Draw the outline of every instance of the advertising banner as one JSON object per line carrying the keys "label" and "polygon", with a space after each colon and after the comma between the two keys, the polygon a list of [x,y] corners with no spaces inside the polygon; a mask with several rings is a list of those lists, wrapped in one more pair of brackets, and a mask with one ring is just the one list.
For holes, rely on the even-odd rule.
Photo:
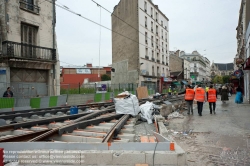
{"label": "advertising banner", "polygon": [[96,86],[96,93],[106,93],[107,92],[107,88],[106,84],[99,84],[97,85]]}

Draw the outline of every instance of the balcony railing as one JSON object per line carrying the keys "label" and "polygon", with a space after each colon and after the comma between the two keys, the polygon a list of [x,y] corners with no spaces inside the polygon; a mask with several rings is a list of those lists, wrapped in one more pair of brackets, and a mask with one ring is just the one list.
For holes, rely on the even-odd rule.
{"label": "balcony railing", "polygon": [[154,62],[155,62],[155,58],[150,59]]}
{"label": "balcony railing", "polygon": [[165,63],[166,62],[162,61],[162,64],[165,65]]}
{"label": "balcony railing", "polygon": [[40,9],[41,8],[35,5],[30,3],[28,3],[28,2],[24,0],[20,0],[19,2],[20,4],[20,8],[33,12],[37,14],[39,14]]}
{"label": "balcony railing", "polygon": [[157,63],[160,63],[160,60],[157,59]]}
{"label": "balcony railing", "polygon": [[145,59],[149,59],[149,55],[148,57],[146,54]]}
{"label": "balcony railing", "polygon": [[4,41],[2,44],[2,52],[3,52],[0,56],[1,57],[11,58],[22,59],[32,60],[45,61],[56,61],[56,49],[49,48],[32,45],[21,43],[14,42],[10,41]]}

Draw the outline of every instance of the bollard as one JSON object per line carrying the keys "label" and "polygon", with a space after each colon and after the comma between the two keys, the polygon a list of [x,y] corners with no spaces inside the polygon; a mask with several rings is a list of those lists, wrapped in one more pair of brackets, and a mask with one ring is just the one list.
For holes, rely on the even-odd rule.
{"label": "bollard", "polygon": [[175,151],[175,147],[174,142],[171,142],[170,145],[170,151]]}

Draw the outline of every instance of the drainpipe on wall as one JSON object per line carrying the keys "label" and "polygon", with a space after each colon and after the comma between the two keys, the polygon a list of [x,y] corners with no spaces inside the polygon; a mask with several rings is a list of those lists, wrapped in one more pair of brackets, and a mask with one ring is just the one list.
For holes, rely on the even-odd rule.
{"label": "drainpipe on wall", "polygon": [[[55,49],[55,28],[56,20],[55,5],[55,0],[53,0],[53,24],[52,22],[53,26],[53,49]],[[57,64],[53,64],[53,85],[54,85],[53,87],[54,91],[54,95],[58,94],[56,92],[56,84],[57,86],[56,81],[56,65]],[[55,53],[56,55],[54,56],[57,56],[57,49]],[[57,63],[57,57],[56,59],[56,63]]]}

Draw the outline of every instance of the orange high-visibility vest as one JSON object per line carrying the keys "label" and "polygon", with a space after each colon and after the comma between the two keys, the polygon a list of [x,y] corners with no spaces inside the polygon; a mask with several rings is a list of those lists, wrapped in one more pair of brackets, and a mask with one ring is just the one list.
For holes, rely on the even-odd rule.
{"label": "orange high-visibility vest", "polygon": [[214,89],[209,89],[208,92],[208,102],[216,102],[216,90]]}
{"label": "orange high-visibility vest", "polygon": [[205,90],[201,88],[197,88],[195,92],[195,100],[199,101],[200,102],[204,102],[205,100]]}
{"label": "orange high-visibility vest", "polygon": [[193,89],[186,89],[185,100],[194,100],[194,94],[195,94]]}

